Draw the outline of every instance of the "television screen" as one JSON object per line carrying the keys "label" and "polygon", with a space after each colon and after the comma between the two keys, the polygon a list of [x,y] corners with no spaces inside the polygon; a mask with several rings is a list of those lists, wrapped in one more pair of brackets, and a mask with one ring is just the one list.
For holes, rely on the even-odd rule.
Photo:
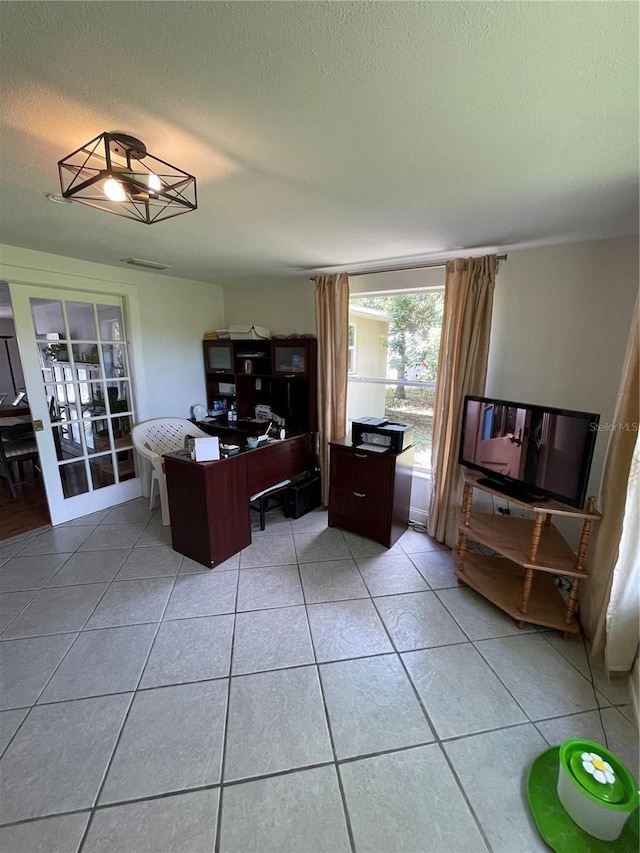
{"label": "television screen", "polygon": [[577,508],[583,508],[600,415],[595,414],[467,395],[464,402],[462,428],[458,463],[486,474],[485,484],[524,500],[540,500],[552,498]]}

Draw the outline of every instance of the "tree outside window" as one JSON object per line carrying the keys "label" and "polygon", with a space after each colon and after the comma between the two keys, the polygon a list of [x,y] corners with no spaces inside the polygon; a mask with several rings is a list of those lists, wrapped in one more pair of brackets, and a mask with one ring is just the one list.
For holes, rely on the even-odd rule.
{"label": "tree outside window", "polygon": [[[349,302],[353,308],[377,309],[391,318],[388,334],[380,337],[380,343],[387,349],[386,374],[387,386],[384,416],[390,420],[407,421],[415,425],[414,440],[416,447],[416,466],[430,469],[430,459],[434,393],[434,384],[437,377],[440,341],[444,303],[444,289],[430,290],[360,297],[352,296]],[[351,373],[351,354],[350,350],[349,372]],[[351,347],[351,329],[349,342]]]}

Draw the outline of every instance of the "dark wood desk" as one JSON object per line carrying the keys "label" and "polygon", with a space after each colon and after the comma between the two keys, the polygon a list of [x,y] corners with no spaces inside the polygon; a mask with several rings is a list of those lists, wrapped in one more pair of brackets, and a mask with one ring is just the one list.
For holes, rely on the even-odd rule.
{"label": "dark wood desk", "polygon": [[4,404],[6,405],[0,405],[0,419],[11,417],[22,417],[30,415],[30,409],[28,405],[22,405],[14,406]]}
{"label": "dark wood desk", "polygon": [[251,543],[250,496],[281,481],[307,472],[313,468],[314,459],[312,434],[308,433],[303,435],[244,451],[224,459],[208,462],[195,462],[183,451],[164,455],[173,549],[209,568],[215,567]]}

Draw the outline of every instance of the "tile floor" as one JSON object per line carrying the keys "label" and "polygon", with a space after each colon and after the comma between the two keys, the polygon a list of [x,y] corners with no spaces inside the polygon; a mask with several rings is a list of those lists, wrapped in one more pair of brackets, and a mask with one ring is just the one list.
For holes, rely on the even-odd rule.
{"label": "tile floor", "polygon": [[328,527],[321,509],[292,522],[270,512],[265,533],[255,530],[251,547],[211,572],[171,550],[169,532],[142,499],[62,526],[0,543],[0,804],[2,853],[160,853],[368,851],[429,851],[444,853],[546,850],[532,823],[523,791],[527,771],[535,755],[573,735],[604,741],[637,771],[638,742],[625,685],[608,682],[595,667],[594,685],[581,640],[563,641],[558,633],[516,628],[514,622],[453,578],[450,553],[412,529],[389,552],[367,540]]}

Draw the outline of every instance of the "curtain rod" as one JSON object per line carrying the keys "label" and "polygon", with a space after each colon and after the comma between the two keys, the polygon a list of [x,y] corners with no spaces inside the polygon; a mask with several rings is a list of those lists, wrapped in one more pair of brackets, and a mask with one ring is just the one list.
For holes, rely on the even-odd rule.
{"label": "curtain rod", "polygon": [[[447,260],[423,263],[420,264],[406,265],[389,268],[373,268],[355,271],[348,273],[349,277],[353,277],[361,275],[369,275],[390,272],[406,271],[430,268],[443,267],[447,265]],[[496,261],[507,261],[507,254],[496,255]],[[315,281],[316,276],[311,276],[308,281]]]}

